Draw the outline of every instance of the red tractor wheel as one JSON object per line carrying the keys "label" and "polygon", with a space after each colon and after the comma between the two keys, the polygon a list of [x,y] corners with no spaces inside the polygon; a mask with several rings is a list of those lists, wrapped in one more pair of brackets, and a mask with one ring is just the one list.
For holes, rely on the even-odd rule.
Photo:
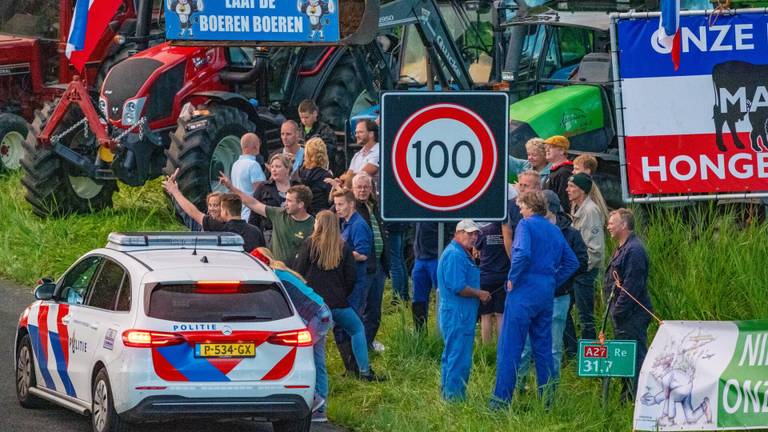
{"label": "red tractor wheel", "polygon": [[28,132],[28,124],[23,118],[11,113],[2,113],[0,116],[0,173],[7,171],[14,171],[20,169],[20,162],[24,154],[24,149],[23,144]]}

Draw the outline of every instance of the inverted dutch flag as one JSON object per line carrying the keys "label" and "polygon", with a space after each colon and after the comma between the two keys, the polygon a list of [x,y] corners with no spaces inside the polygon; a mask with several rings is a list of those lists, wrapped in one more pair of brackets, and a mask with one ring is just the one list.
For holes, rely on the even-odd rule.
{"label": "inverted dutch flag", "polygon": [[672,51],[670,52],[675,71],[679,70],[680,60],[681,45],[680,34],[680,0],[661,0],[661,17],[659,25],[658,40],[661,46]]}
{"label": "inverted dutch flag", "polygon": [[70,26],[65,54],[73,66],[82,73],[85,64],[89,59],[105,31],[109,22],[114,17],[123,0],[77,0],[75,6],[72,20]]}

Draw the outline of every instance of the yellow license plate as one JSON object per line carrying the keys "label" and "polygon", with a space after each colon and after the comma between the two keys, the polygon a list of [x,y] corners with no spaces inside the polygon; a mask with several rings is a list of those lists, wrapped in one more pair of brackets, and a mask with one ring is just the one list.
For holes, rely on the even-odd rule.
{"label": "yellow license plate", "polygon": [[195,345],[195,357],[255,357],[255,344],[251,343],[207,343]]}

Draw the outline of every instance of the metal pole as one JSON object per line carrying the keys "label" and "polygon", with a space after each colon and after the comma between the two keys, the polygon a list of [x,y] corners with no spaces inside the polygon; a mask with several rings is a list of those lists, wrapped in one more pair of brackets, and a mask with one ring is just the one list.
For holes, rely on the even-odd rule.
{"label": "metal pole", "polygon": [[[438,222],[438,251],[438,260],[439,260],[443,252],[445,245],[444,231],[445,223],[443,222]],[[440,334],[440,312],[439,314],[440,306],[440,301],[439,288],[436,293],[436,322],[437,326],[438,334]]]}
{"label": "metal pole", "polygon": [[[607,303],[606,308],[601,325],[599,335],[599,340],[602,345],[605,341],[605,335],[604,331],[606,327],[609,313],[612,301],[614,297],[615,288],[611,290]],[[610,378],[605,376],[602,380],[602,395],[601,399],[603,408],[607,407],[608,395],[609,397]]]}

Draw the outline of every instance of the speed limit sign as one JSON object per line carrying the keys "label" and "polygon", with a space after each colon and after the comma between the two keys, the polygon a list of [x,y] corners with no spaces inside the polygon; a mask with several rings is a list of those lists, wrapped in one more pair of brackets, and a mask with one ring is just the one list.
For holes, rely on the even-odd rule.
{"label": "speed limit sign", "polygon": [[506,213],[506,178],[508,97],[505,93],[495,92],[390,92],[382,96],[381,179],[382,213],[385,220],[433,221],[469,218],[480,220],[502,220]]}

